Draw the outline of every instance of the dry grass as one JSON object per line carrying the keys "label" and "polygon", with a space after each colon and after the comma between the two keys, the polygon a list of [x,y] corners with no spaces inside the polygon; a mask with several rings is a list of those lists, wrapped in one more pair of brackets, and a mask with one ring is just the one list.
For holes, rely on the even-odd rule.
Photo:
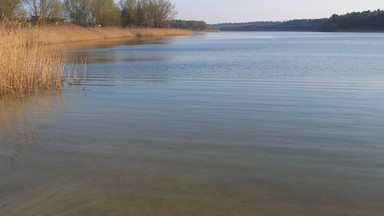
{"label": "dry grass", "polygon": [[0,26],[0,95],[11,94],[20,96],[27,93],[32,93],[37,91],[57,89],[62,87],[63,76],[64,72],[64,64],[65,60],[63,54],[49,50],[40,48],[38,41],[40,40],[38,30],[22,31],[14,27],[8,27]]}
{"label": "dry grass", "polygon": [[65,67],[66,58],[62,52],[55,52],[52,46],[47,47],[42,45],[98,40],[125,38],[169,36],[184,35],[190,35],[191,31],[174,29],[126,29],[110,27],[106,28],[87,28],[71,25],[50,26],[27,28],[20,28],[17,24],[7,23],[0,23],[0,95],[9,94],[17,95],[21,96],[27,93],[32,93],[44,90],[60,89],[63,87],[64,69],[72,67]]}
{"label": "dry grass", "polygon": [[130,32],[136,37],[156,37],[175,36],[180,36],[191,35],[192,33],[191,31],[179,29],[162,29],[141,28],[137,29],[129,29]]}
{"label": "dry grass", "polygon": [[[38,28],[38,36],[40,39],[39,43],[44,44],[53,44],[73,42],[89,41],[98,40],[112,39],[125,38],[150,37],[167,36],[172,36],[191,35],[192,33],[191,31],[176,29],[152,29],[148,28],[134,29],[127,29],[114,27],[98,28],[90,27],[86,28],[78,26],[72,25],[60,25],[56,26],[47,26]],[[24,29],[27,33],[31,29]]]}

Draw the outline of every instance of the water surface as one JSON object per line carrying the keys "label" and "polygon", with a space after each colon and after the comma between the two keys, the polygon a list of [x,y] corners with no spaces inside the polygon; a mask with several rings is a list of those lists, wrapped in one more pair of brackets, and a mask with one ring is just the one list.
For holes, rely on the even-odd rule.
{"label": "water surface", "polygon": [[165,38],[137,41],[118,41],[84,45],[67,51],[79,61],[88,59],[87,77],[84,83],[56,95],[48,95],[20,100],[2,98],[0,104],[0,215],[381,215],[384,210],[384,160],[384,99],[384,35],[372,33],[206,33],[189,37]]}

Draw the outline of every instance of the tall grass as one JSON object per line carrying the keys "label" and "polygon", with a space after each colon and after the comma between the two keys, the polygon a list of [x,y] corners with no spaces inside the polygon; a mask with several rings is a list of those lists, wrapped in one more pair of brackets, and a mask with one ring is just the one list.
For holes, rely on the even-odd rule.
{"label": "tall grass", "polygon": [[127,38],[148,37],[175,36],[187,35],[191,35],[193,33],[191,31],[179,29],[165,29],[143,28],[120,28],[116,27],[96,28],[90,27],[86,28],[74,25],[60,25],[56,26],[46,26],[40,27],[37,33],[41,43],[44,44],[53,44],[73,42],[89,41],[111,39]]}
{"label": "tall grass", "polygon": [[160,29],[152,28],[134,28],[128,30],[136,37],[157,37],[176,36],[183,36],[190,35],[193,33],[192,32],[188,30],[178,29],[168,29],[164,28]]}
{"label": "tall grass", "polygon": [[18,95],[20,96],[26,94],[44,90],[60,89],[63,83],[64,67],[65,60],[62,53],[47,49],[42,48],[39,42],[43,39],[39,37],[39,29],[29,29],[28,31],[20,29],[15,25],[3,24],[0,27],[0,95],[9,94]]}

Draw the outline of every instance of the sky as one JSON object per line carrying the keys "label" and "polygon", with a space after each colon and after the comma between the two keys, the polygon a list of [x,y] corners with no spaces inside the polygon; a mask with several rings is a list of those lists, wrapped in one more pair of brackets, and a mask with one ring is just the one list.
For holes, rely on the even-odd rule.
{"label": "sky", "polygon": [[210,24],[229,22],[273,21],[282,21],[294,19],[308,19],[329,17],[333,14],[344,14],[350,12],[359,12],[369,10],[384,9],[384,0],[230,0],[170,0],[175,6],[178,13],[176,18],[188,20],[203,20]]}

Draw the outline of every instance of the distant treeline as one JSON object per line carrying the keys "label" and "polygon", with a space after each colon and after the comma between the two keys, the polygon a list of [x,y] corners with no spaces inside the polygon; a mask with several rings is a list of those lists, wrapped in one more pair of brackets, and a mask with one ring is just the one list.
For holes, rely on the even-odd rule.
{"label": "distant treeline", "polygon": [[184,20],[171,20],[169,23],[170,27],[173,28],[184,29],[196,31],[201,31],[206,30],[208,29],[208,25],[204,21]]}
{"label": "distant treeline", "polygon": [[260,22],[238,23],[229,23],[210,25],[209,28],[212,29],[217,29],[223,31],[321,31],[325,32],[346,31],[384,31],[384,11],[379,10],[375,11],[371,11],[357,12],[350,13],[343,15],[334,15],[329,18],[319,19],[309,19],[293,20],[281,22]]}

